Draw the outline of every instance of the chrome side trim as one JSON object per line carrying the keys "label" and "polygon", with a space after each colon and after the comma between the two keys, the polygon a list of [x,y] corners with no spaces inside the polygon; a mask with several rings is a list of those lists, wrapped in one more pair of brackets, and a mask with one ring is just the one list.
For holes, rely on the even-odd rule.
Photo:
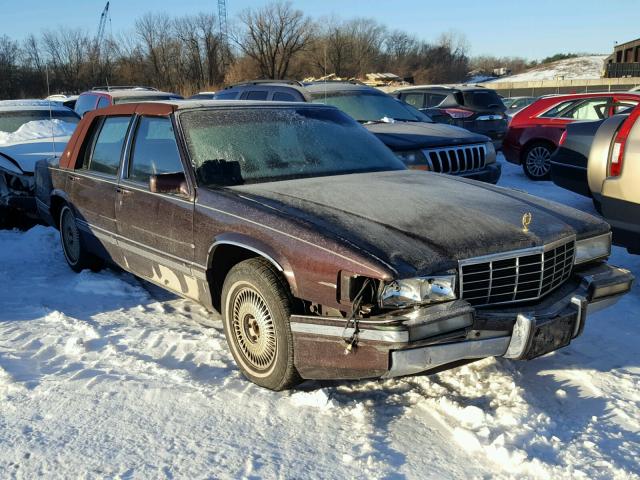
{"label": "chrome side trim", "polygon": [[280,272],[284,272],[283,268],[274,258],[262,251],[256,248],[247,245],[240,242],[221,240],[222,241],[217,241],[212,244],[209,249],[207,258],[210,258],[213,251],[217,246],[222,245],[231,245],[246,249],[258,254],[266,259],[274,265]]}
{"label": "chrome side trim", "polygon": [[415,374],[457,361],[468,359],[477,359],[495,356],[502,356],[507,350],[511,336],[501,337],[431,346],[405,350],[391,351],[391,368],[383,377],[387,378]]}

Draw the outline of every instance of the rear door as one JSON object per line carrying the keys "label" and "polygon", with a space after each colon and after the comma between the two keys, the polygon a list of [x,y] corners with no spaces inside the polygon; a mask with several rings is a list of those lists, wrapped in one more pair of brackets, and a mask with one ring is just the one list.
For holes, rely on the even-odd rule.
{"label": "rear door", "polygon": [[116,237],[115,198],[122,155],[131,120],[131,114],[122,116],[96,117],[80,151],[82,166],[67,175],[67,191],[74,209],[78,225],[87,241],[88,248],[101,256],[111,257],[114,262],[120,263],[121,259]]}
{"label": "rear door", "polygon": [[116,195],[116,215],[119,240],[127,268],[137,275],[192,298],[198,298],[197,288],[192,278],[191,267],[194,256],[193,233],[194,190],[191,185],[189,194],[165,194],[150,192],[149,181],[152,174],[175,173],[186,173],[177,142],[173,124],[169,116],[143,116],[139,116],[135,124],[131,143],[127,152]]}

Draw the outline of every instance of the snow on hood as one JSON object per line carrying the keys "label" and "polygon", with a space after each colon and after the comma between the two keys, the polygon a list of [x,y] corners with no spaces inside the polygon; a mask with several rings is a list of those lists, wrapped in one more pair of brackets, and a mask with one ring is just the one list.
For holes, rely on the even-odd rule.
{"label": "snow on hood", "polygon": [[36,161],[54,156],[60,156],[75,129],[76,124],[54,119],[28,122],[21,126],[17,131],[10,133],[0,131],[0,166],[16,173],[22,173],[17,171],[16,167],[27,173],[33,173]]}

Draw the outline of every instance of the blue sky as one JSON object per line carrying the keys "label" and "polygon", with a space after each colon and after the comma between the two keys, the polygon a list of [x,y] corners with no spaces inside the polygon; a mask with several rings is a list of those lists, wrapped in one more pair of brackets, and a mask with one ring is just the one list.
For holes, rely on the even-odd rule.
{"label": "blue sky", "polygon": [[[293,5],[316,18],[331,15],[347,18],[362,16],[373,18],[393,29],[398,28],[412,33],[425,40],[435,39],[442,32],[452,30],[464,33],[469,41],[473,55],[524,56],[531,59],[541,58],[558,52],[610,53],[614,41],[622,42],[640,37],[640,13],[637,0],[456,0],[294,0]],[[19,39],[42,30],[67,27],[80,27],[92,32],[96,31],[104,0],[0,0],[0,33]],[[217,0],[111,0],[112,29],[114,33],[131,29],[137,17],[148,11],[161,12],[177,15],[217,10]],[[227,0],[229,19],[247,7],[265,5],[268,0]]]}

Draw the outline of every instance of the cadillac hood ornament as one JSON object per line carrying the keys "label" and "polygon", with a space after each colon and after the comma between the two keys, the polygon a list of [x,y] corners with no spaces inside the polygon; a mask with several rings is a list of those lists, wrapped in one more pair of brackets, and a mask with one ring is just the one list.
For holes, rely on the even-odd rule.
{"label": "cadillac hood ornament", "polygon": [[533,218],[531,213],[527,211],[522,217],[522,227],[523,232],[527,233],[529,230],[529,226]]}

